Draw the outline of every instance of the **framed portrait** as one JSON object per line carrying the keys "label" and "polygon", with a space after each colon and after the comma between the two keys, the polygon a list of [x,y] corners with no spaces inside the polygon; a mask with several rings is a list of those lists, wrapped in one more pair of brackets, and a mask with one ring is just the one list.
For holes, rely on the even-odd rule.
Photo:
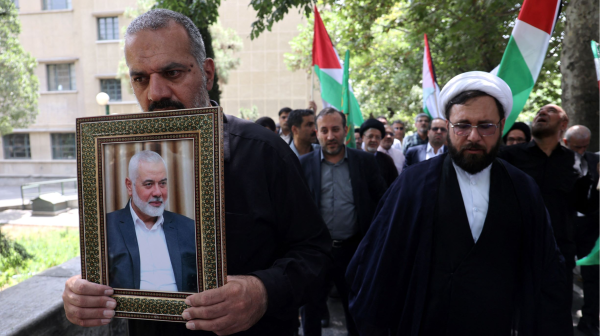
{"label": "framed portrait", "polygon": [[181,315],[186,306],[183,300],[189,295],[225,285],[226,280],[225,223],[223,173],[223,113],[221,107],[78,118],[76,122],[78,191],[79,201],[82,279],[113,287],[116,302],[115,317],[186,322]]}

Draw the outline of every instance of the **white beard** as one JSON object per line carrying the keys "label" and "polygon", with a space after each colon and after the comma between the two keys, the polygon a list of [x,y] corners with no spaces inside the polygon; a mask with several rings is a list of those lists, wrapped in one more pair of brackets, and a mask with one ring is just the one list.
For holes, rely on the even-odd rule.
{"label": "white beard", "polygon": [[151,217],[158,217],[162,215],[164,211],[165,207],[164,201],[162,197],[152,197],[150,201],[159,201],[163,203],[158,207],[153,206],[146,202],[142,200],[138,195],[135,186],[133,186],[132,191],[133,201],[140,211],[147,215]]}

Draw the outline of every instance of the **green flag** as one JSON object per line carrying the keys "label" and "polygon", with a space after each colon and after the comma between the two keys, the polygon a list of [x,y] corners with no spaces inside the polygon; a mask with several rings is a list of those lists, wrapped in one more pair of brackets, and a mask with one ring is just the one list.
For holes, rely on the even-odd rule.
{"label": "green flag", "polygon": [[[346,116],[348,131],[345,142],[347,147],[352,148],[356,148],[356,144],[354,134],[354,130],[355,126],[362,124],[362,120],[361,120],[357,120],[356,116],[357,112],[353,111],[351,107],[350,91],[349,86],[349,57],[350,53],[348,49],[345,54],[345,58],[343,68],[342,91],[342,111]],[[355,123],[358,121],[360,121],[360,124]],[[360,115],[360,119],[362,119],[362,115]]]}
{"label": "green flag", "polygon": [[582,266],[586,266],[599,265],[600,263],[599,261],[600,257],[599,246],[600,238],[599,238],[596,243],[589,255],[584,258],[577,261],[575,265]]}

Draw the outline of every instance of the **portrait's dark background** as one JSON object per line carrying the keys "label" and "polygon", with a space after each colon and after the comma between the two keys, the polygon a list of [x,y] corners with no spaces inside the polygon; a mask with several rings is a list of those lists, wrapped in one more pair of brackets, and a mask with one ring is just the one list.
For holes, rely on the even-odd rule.
{"label": "portrait's dark background", "polygon": [[195,177],[193,159],[193,140],[189,139],[179,140],[153,141],[110,144],[103,145],[104,165],[103,170],[105,198],[105,214],[124,208],[129,199],[124,179],[128,176],[128,167],[131,157],[141,150],[151,150],[161,155],[167,164],[168,198],[164,209],[179,214],[195,220],[194,209],[194,203],[195,197],[194,193]]}

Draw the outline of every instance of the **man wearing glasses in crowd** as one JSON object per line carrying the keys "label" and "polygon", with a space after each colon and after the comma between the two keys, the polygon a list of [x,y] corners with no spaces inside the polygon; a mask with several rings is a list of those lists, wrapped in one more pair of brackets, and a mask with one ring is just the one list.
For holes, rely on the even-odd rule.
{"label": "man wearing glasses in crowd", "polygon": [[512,92],[502,79],[485,72],[468,72],[451,79],[441,92],[440,99],[447,121],[449,152],[417,164],[403,172],[381,200],[370,229],[357,250],[348,268],[347,277],[350,288],[350,310],[361,335],[508,335],[515,330],[520,335],[573,335],[569,303],[572,297],[560,290],[566,283],[564,260],[556,246],[546,209],[540,191],[532,178],[496,156],[502,142],[501,137],[505,122],[512,108]]}
{"label": "man wearing glasses in crowd", "polygon": [[394,132],[394,141],[392,147],[392,148],[397,149],[403,152],[404,153],[403,147],[403,143],[405,134],[405,124],[402,120],[397,120],[392,123],[392,128]]}
{"label": "man wearing glasses in crowd", "polygon": [[439,118],[437,118],[432,121],[432,126],[428,133],[428,140],[429,138],[428,144],[416,146],[409,148],[405,154],[404,168],[422,161],[428,160],[444,153],[448,150],[444,144],[446,141],[447,135],[447,131],[446,121]]}

